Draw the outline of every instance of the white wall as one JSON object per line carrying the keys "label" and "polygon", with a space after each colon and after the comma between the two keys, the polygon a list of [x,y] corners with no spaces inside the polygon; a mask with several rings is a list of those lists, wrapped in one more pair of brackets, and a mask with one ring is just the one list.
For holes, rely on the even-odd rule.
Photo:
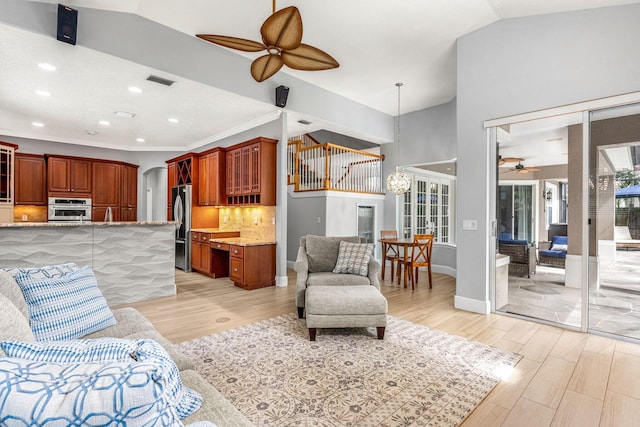
{"label": "white wall", "polygon": [[[514,19],[500,21],[458,39],[457,141],[458,162],[457,277],[456,306],[479,311],[488,308],[489,291],[490,221],[496,216],[493,189],[495,183],[493,158],[483,126],[483,120],[501,117],[640,90],[640,56],[636,54],[640,41],[640,4]],[[477,219],[478,229],[474,231],[462,231],[461,226],[463,219]]]}

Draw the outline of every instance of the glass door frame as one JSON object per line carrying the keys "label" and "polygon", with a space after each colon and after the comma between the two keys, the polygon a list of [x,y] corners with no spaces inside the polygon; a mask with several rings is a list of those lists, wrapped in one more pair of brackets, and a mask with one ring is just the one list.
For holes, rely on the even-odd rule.
{"label": "glass door frame", "polygon": [[[488,174],[488,185],[487,189],[489,202],[488,206],[490,223],[490,241],[488,247],[492,255],[488,257],[489,263],[489,294],[491,302],[491,311],[497,314],[495,305],[496,291],[496,262],[498,229],[497,224],[497,192],[498,187],[497,144],[497,128],[502,125],[574,113],[582,113],[582,157],[581,161],[582,171],[581,199],[581,235],[581,321],[580,331],[603,335],[608,335],[596,331],[592,331],[588,328],[589,322],[589,217],[589,188],[587,184],[589,179],[590,116],[592,111],[626,105],[640,103],[640,91],[627,94],[598,99],[590,101],[505,117],[488,120],[484,122],[484,127],[487,131],[487,137],[489,170],[494,172]],[[546,323],[569,329],[576,329],[566,325],[537,319],[541,323]]]}

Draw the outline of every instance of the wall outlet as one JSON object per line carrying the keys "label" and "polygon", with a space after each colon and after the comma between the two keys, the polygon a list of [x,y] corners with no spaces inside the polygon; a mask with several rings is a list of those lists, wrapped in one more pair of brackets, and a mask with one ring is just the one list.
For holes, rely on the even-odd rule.
{"label": "wall outlet", "polygon": [[275,217],[272,217],[272,224],[275,225]]}
{"label": "wall outlet", "polygon": [[317,223],[320,224],[321,222],[321,217],[317,217]]}
{"label": "wall outlet", "polygon": [[27,214],[23,214],[21,218],[22,218],[22,221],[28,221],[28,216]]}

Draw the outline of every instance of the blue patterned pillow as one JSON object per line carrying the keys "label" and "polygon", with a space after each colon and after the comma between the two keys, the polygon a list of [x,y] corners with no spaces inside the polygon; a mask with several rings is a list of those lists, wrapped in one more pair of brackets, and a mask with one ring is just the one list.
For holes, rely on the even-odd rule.
{"label": "blue patterned pillow", "polygon": [[202,396],[196,391],[184,386],[181,380],[178,368],[164,348],[155,341],[148,339],[136,340],[137,346],[135,354],[136,359],[141,362],[148,361],[162,365],[163,369],[167,377],[167,392],[169,395],[169,399],[176,408],[179,418],[183,419],[199,409],[203,401]]}
{"label": "blue patterned pillow", "polygon": [[25,273],[34,278],[38,278],[40,279],[45,278],[60,277],[68,273],[78,270],[76,263],[67,263],[65,264],[37,267],[28,267],[6,268],[1,269],[7,272],[12,276],[22,273]]}
{"label": "blue patterned pillow", "polygon": [[339,249],[338,258],[333,273],[337,273],[356,274],[364,276],[368,276],[368,266],[373,254],[374,245],[367,243],[356,243],[341,241]]}
{"label": "blue patterned pillow", "polygon": [[125,361],[133,359],[138,345],[135,341],[127,339],[111,338],[98,338],[93,339],[66,341],[33,342],[5,341],[0,342],[0,348],[5,352],[6,356],[34,361],[55,362],[60,363]]}
{"label": "blue patterned pillow", "polygon": [[29,322],[37,341],[74,339],[116,324],[116,321],[97,285],[95,277],[89,266],[55,277],[37,278],[26,272],[21,272],[13,276],[24,294],[29,314]]}
{"label": "blue patterned pillow", "polygon": [[14,358],[0,358],[0,426],[46,425],[117,425],[155,427],[182,426],[173,406],[167,399],[166,388],[166,376],[162,371],[163,367],[151,362],[137,362],[133,360],[125,362],[64,364],[32,361]]}

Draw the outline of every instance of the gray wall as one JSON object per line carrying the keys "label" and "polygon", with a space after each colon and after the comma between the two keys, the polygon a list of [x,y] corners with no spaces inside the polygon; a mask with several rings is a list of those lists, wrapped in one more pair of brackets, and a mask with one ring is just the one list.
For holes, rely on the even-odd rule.
{"label": "gray wall", "polygon": [[[487,306],[488,299],[490,222],[495,215],[493,188],[494,183],[492,154],[483,125],[484,120],[527,112],[640,90],[640,57],[637,53],[637,47],[640,43],[640,4],[499,21],[458,40],[457,138],[458,142],[458,233],[456,306],[466,302],[477,307]],[[479,225],[477,231],[463,231],[461,226],[464,219],[476,219]]]}
{"label": "gray wall", "polygon": [[[287,206],[287,260],[292,262],[296,260],[299,245],[300,237],[308,234],[324,236],[326,227],[326,198],[322,197],[305,197],[295,198],[288,195]],[[320,217],[320,222],[316,219]]]}
{"label": "gray wall", "polygon": [[[394,143],[385,144],[381,146],[381,152],[385,157],[383,164],[383,176],[385,180],[388,175],[395,170],[396,165],[407,166],[413,166],[427,163],[440,162],[453,159],[457,156],[456,135],[456,99],[448,103],[410,113],[405,114],[400,117],[400,141],[399,148],[397,134]],[[384,229],[395,229],[396,201],[396,196],[390,193],[386,193],[384,208]],[[397,123],[395,132],[397,133]]]}

